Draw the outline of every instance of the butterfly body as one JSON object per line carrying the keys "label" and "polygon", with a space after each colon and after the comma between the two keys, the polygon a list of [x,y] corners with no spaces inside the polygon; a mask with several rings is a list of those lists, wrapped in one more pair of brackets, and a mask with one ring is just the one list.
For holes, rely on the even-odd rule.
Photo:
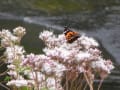
{"label": "butterfly body", "polygon": [[68,43],[71,43],[78,39],[80,37],[79,33],[76,32],[71,30],[67,27],[65,27],[64,31],[65,37]]}

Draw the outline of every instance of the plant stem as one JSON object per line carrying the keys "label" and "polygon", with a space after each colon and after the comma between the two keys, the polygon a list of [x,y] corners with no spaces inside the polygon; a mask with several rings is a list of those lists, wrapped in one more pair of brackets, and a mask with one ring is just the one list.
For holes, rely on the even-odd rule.
{"label": "plant stem", "polygon": [[90,90],[93,90],[93,88],[92,84],[89,79],[86,72],[85,71],[84,76],[90,88]]}
{"label": "plant stem", "polygon": [[100,90],[100,88],[102,84],[104,79],[101,79],[99,85],[98,84],[98,89],[96,90]]}
{"label": "plant stem", "polygon": [[67,76],[68,74],[66,70],[66,84],[65,82],[66,86],[66,90],[68,90],[68,77]]}

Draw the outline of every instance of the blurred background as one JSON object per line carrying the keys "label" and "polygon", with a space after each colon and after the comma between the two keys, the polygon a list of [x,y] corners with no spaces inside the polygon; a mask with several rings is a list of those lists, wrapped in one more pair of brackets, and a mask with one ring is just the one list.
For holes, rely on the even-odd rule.
{"label": "blurred background", "polygon": [[[64,26],[68,26],[74,30],[75,30],[81,33],[81,32],[91,37],[94,37],[100,44],[100,48],[103,52],[103,56],[106,58],[109,58],[113,60],[115,67],[115,68],[107,79],[105,80],[101,90],[120,90],[120,29],[120,0],[0,0],[0,30],[5,29],[9,29],[11,30],[18,26],[22,26],[26,28],[27,32],[22,41],[22,46],[23,44],[25,48],[28,53],[32,52],[37,54],[42,52],[42,48],[44,47],[43,42],[38,39],[39,33],[43,31],[44,30],[50,30],[54,31],[55,34],[63,33]],[[0,70],[1,72],[1,68],[0,66]],[[0,88],[0,90],[4,90],[2,89]]]}

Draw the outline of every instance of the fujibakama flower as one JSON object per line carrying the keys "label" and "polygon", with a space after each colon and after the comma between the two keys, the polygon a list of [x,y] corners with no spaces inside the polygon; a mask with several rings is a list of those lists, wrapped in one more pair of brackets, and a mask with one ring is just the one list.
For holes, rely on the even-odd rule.
{"label": "fujibakama flower", "polygon": [[57,41],[57,45],[60,46],[61,44],[65,44],[66,40],[64,34],[60,34],[59,36],[58,34]]}
{"label": "fujibakama flower", "polygon": [[58,42],[56,38],[54,37],[49,37],[45,42],[46,46],[50,48],[55,48],[53,47],[58,46]]}
{"label": "fujibakama flower", "polygon": [[[30,80],[34,80],[37,79],[38,83],[41,84],[46,80],[44,79],[46,79],[44,74],[43,74],[39,71],[35,72],[37,71],[31,72],[31,71],[27,73],[26,72],[26,76],[27,74]],[[36,82],[34,81],[33,81],[34,83]]]}
{"label": "fujibakama flower", "polygon": [[56,89],[55,84],[57,84],[54,78],[48,78],[47,81],[47,85],[51,90],[55,90]]}
{"label": "fujibakama flower", "polygon": [[[99,72],[100,76],[104,74],[105,75],[109,74],[114,67],[111,61],[110,60],[106,60],[102,57],[101,52],[98,48],[99,45],[97,41],[93,38],[82,35],[75,41],[71,43],[67,43],[65,36],[62,34],[58,35],[58,36],[53,34],[53,32],[48,31],[44,31],[40,33],[39,38],[44,42],[46,46],[43,50],[44,54],[39,54],[37,55],[33,53],[25,55],[24,52],[25,52],[22,46],[19,45],[21,38],[26,32],[24,28],[22,27],[18,27],[13,30],[13,34],[9,31],[8,30],[4,30],[0,31],[0,33],[1,43],[3,47],[7,47],[5,53],[7,62],[11,64],[6,67],[8,67],[10,71],[8,73],[9,75],[15,77],[13,78],[17,80],[12,80],[7,83],[7,85],[14,85],[18,87],[24,86],[31,85],[35,88],[39,88],[40,89],[45,87],[50,89],[57,90],[63,90],[61,83],[62,77],[65,73],[67,77],[69,77],[68,81],[69,80],[76,79],[79,75],[79,74],[83,73],[84,75],[87,74],[87,77],[88,81],[86,80],[89,86],[90,84],[90,79],[92,83],[93,82],[95,73],[93,72]],[[24,74],[25,75],[29,76],[28,80],[25,80]],[[24,75],[23,76],[17,71],[21,70],[22,71]]]}
{"label": "fujibakama flower", "polygon": [[12,36],[8,39],[12,40],[10,41],[15,44],[16,43],[20,42],[19,38],[15,36]]}
{"label": "fujibakama flower", "polygon": [[105,71],[108,75],[113,68],[114,70],[114,67],[111,62],[112,61],[108,60],[107,61],[101,58],[99,58],[99,60],[92,62],[91,63],[91,67],[95,69],[96,69],[96,72],[99,68],[100,71]]}
{"label": "fujibakama flower", "polygon": [[8,30],[2,29],[4,30],[0,31],[0,38],[11,37],[12,33]]}
{"label": "fujibakama flower", "polygon": [[37,59],[36,61],[35,59],[35,68],[33,69],[40,71],[42,67],[43,63],[44,63],[50,60],[50,58],[46,56],[41,54],[42,55],[36,55]]}
{"label": "fujibakama flower", "polygon": [[85,69],[84,66],[80,65],[79,65],[78,64],[77,69],[79,72],[79,73],[83,73],[87,71]]}
{"label": "fujibakama flower", "polygon": [[98,47],[99,45],[96,41],[96,40],[90,37],[88,37],[84,35],[83,35],[79,38],[77,39],[80,41],[81,45],[82,45],[87,49],[89,49],[91,47]]}
{"label": "fujibakama flower", "polygon": [[67,68],[63,65],[52,60],[50,60],[44,63],[43,64],[42,69],[41,67],[41,71],[45,73],[47,75],[58,77],[61,77],[63,75],[63,71],[67,70],[65,69]]}
{"label": "fujibakama flower", "polygon": [[26,66],[28,66],[35,70],[41,71],[40,70],[41,68],[43,63],[47,62],[47,60],[48,62],[50,58],[46,56],[41,54],[42,55],[36,55],[32,53],[28,55],[22,60],[21,65]]}
{"label": "fujibakama flower", "polygon": [[15,78],[17,78],[17,72],[12,70],[8,71],[10,72],[7,72],[9,75]]}
{"label": "fujibakama flower", "polygon": [[101,55],[101,51],[99,49],[95,48],[89,48],[88,52],[93,55],[99,57]]}
{"label": "fujibakama flower", "polygon": [[[43,40],[49,44],[45,47],[48,47],[44,49],[45,54],[52,59],[54,59],[60,61],[62,63],[79,62],[81,65],[81,62],[85,62],[83,63],[87,62],[87,63],[89,62],[100,61],[98,60],[101,55],[101,51],[96,48],[100,45],[93,39],[93,38],[85,36],[86,35],[81,35],[81,37],[77,40],[70,44],[66,43],[65,37],[62,34],[57,37],[57,36],[55,37],[51,36],[51,34],[49,31],[46,33],[50,33],[49,38],[50,39],[45,39]],[[82,66],[81,69],[82,70],[84,71],[84,69]],[[63,41],[62,43],[62,41],[60,37],[62,37]],[[51,42],[54,43],[56,44],[50,44]],[[55,43],[60,42],[58,45]],[[53,35],[53,32],[52,34]],[[51,46],[48,46],[49,45]],[[50,48],[51,47],[53,48]]]}
{"label": "fujibakama flower", "polygon": [[21,38],[22,37],[26,34],[26,32],[25,28],[24,28],[20,26],[18,27],[14,29],[13,28],[13,33],[17,36]]}
{"label": "fujibakama flower", "polygon": [[53,65],[49,63],[44,63],[41,70],[43,72],[47,75],[51,75],[55,72],[52,70],[52,67]]}
{"label": "fujibakama flower", "polygon": [[[68,62],[71,62],[72,58],[74,55],[75,54],[78,52],[75,50],[68,50],[63,47],[54,47],[56,48],[52,49],[45,48],[44,51],[45,52],[47,56],[51,57],[52,59],[61,60],[63,61],[61,62],[66,62],[67,59],[67,63]],[[70,61],[68,61],[68,60],[69,60]]]}
{"label": "fujibakama flower", "polygon": [[57,51],[55,47],[53,51],[53,49],[45,48],[43,51],[45,52],[47,56],[52,57],[59,57],[59,56],[61,52]]}
{"label": "fujibakama flower", "polygon": [[13,45],[11,41],[10,40],[5,38],[6,39],[2,39],[1,42],[1,46],[3,47],[7,47]]}
{"label": "fujibakama flower", "polygon": [[76,53],[76,59],[78,63],[79,61],[79,63],[84,61],[89,60],[89,59],[92,55],[89,53],[84,51],[80,51],[77,55]]}
{"label": "fujibakama flower", "polygon": [[53,36],[53,32],[47,31],[42,31],[44,32],[40,33],[39,38],[43,40],[47,40],[49,38]]}
{"label": "fujibakama flower", "polygon": [[113,62],[112,64],[111,60],[107,60],[106,59],[105,64],[108,69],[108,73],[111,73],[109,72],[116,67],[113,66]]}
{"label": "fujibakama flower", "polygon": [[12,80],[8,82],[7,85],[10,85],[8,86],[13,85],[14,85],[18,87],[28,86],[26,85],[28,85],[28,81],[26,80]]}
{"label": "fujibakama flower", "polygon": [[13,35],[10,31],[6,30],[2,30],[0,33],[1,41],[1,45],[2,47],[6,47],[13,46],[15,44],[21,43],[20,42],[20,38],[16,36]]}
{"label": "fujibakama flower", "polygon": [[15,65],[11,64],[6,66],[8,67],[6,68],[14,70],[16,67]]}
{"label": "fujibakama flower", "polygon": [[56,79],[58,80],[54,79],[56,78],[50,77],[48,78],[47,78],[46,82],[47,86],[49,89],[50,90],[64,90],[60,83],[60,79]]}
{"label": "fujibakama flower", "polygon": [[7,47],[5,53],[5,54],[7,57],[8,63],[11,63],[15,60],[22,60],[24,57],[23,53],[25,52],[22,46],[18,46],[16,45],[12,47]]}
{"label": "fujibakama flower", "polygon": [[46,31],[42,31],[44,32],[40,33],[39,38],[44,41],[46,46],[50,48],[52,48],[60,46],[60,45],[64,43],[62,42],[65,42],[65,37],[63,35],[59,35],[57,38],[53,33],[54,32]]}
{"label": "fujibakama flower", "polygon": [[56,67],[52,70],[55,72],[55,76],[58,77],[62,77],[63,76],[63,72],[67,70],[65,66],[63,64],[55,63],[54,63]]}

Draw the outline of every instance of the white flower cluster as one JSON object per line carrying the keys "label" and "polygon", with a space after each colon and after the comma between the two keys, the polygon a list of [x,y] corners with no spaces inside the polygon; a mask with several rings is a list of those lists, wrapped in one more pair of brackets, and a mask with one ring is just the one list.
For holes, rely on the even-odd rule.
{"label": "white flower cluster", "polygon": [[0,38],[2,39],[1,42],[1,46],[4,47],[8,47],[13,45],[16,44],[20,43],[21,38],[25,35],[25,29],[21,27],[18,27],[14,29],[13,32],[15,34],[13,34],[8,30],[4,30],[4,28],[1,32],[0,30]]}
{"label": "white flower cluster", "polygon": [[35,83],[31,80],[12,80],[6,84],[9,85],[14,85],[18,87],[25,86],[30,86],[28,85]]}
{"label": "white flower cluster", "polygon": [[14,35],[15,35],[21,38],[26,34],[26,32],[25,28],[18,26],[20,27],[18,27],[14,29],[13,30]]}
{"label": "white flower cluster", "polygon": [[[35,55],[33,53],[26,55],[23,53],[25,52],[22,46],[19,45],[21,39],[24,35],[26,33],[24,28],[20,27],[17,28],[13,30],[13,34],[7,30],[0,31],[1,45],[6,48],[6,52],[5,53],[7,61],[8,63],[9,61],[10,65],[8,65],[9,70],[11,70],[7,73],[12,77],[12,80],[7,83],[7,85],[14,85],[18,87],[25,86],[31,86],[38,90],[45,88],[45,90],[63,90],[62,86],[61,85],[61,81],[65,74],[67,76],[67,80],[75,80],[80,74],[84,74],[85,77],[88,84],[90,84],[90,80],[94,80],[96,72],[98,72],[102,79],[103,78],[110,73],[110,72],[114,67],[111,61],[110,60],[106,60],[102,57],[101,52],[98,48],[99,44],[92,38],[82,35],[75,41],[72,43],[67,43],[67,41],[63,33],[57,36],[54,35],[53,32],[48,31],[44,31],[40,33],[39,38],[42,39],[46,46],[43,50],[44,54]],[[27,76],[28,78],[27,79],[23,76]]]}
{"label": "white flower cluster", "polygon": [[[55,82],[55,79],[56,77],[58,81],[59,79],[63,75],[63,71],[67,70],[66,69],[65,66],[59,63],[52,60],[50,60],[52,59],[44,55],[36,55],[32,53],[28,55],[27,54],[26,58],[24,58],[21,64],[22,66],[26,66],[32,69],[32,70],[34,74],[29,73],[29,75],[27,72],[27,74],[30,78],[32,80],[36,79],[34,78],[36,77],[37,79],[38,84],[39,82],[39,86],[41,86],[40,88],[45,86],[46,84],[47,86],[47,87],[51,88],[55,88],[55,83],[54,84],[48,81],[52,78],[52,82]],[[59,84],[56,86],[60,86],[60,83],[56,83]],[[60,89],[56,88],[59,90],[61,90],[61,87],[58,88]],[[35,80],[34,83],[36,84]],[[47,80],[46,81],[46,82],[43,81]],[[37,75],[37,78],[36,76]]]}
{"label": "white flower cluster", "polygon": [[25,57],[27,58],[24,58],[21,64],[21,65],[26,66],[32,68],[33,68],[33,70],[37,71],[41,71],[43,73],[47,75],[52,75],[54,72],[55,75],[59,73],[61,76],[61,74],[65,69],[65,68],[62,64],[55,62],[48,57],[44,55],[40,55],[30,54]]}
{"label": "white flower cluster", "polygon": [[[40,33],[40,39],[44,40],[47,44],[45,45],[48,45],[44,50],[44,52],[49,58],[54,59],[55,59],[55,61],[59,60],[62,64],[65,63],[69,63],[69,65],[75,63],[76,63],[76,67],[77,65],[81,65],[83,63],[89,64],[91,68],[92,67],[95,67],[93,63],[102,61],[103,65],[107,67],[105,63],[103,62],[107,62],[102,58],[101,53],[102,52],[98,49],[96,48],[100,45],[92,38],[90,38],[84,35],[83,35],[75,41],[74,42],[69,44],[68,42],[67,44],[65,37],[62,37],[62,39],[58,38],[59,37],[63,35],[58,35],[60,36],[56,37],[52,34],[52,37],[51,35],[51,31],[49,36],[48,34],[46,40],[42,38],[44,37],[45,39],[46,32],[48,33],[48,31],[45,31],[41,33],[43,34],[41,35]],[[105,69],[102,64],[99,64],[99,66],[101,66],[103,70],[105,70],[108,74],[110,70],[114,68],[109,68]],[[50,46],[51,44],[50,40],[51,41],[55,41],[56,43],[54,44],[56,44],[54,48],[50,48],[53,46]],[[58,42],[62,42],[62,43],[57,45]],[[112,63],[109,63],[110,66],[112,66]],[[46,42],[46,41],[50,41],[48,42]],[[97,65],[96,63],[95,65]]]}
{"label": "white flower cluster", "polygon": [[25,52],[23,48],[23,47],[16,45],[15,46],[9,47],[6,48],[6,50],[5,54],[7,57],[7,62],[10,63],[14,62],[14,60],[22,60],[24,57],[23,53]]}
{"label": "white flower cluster", "polygon": [[0,31],[1,45],[1,47],[6,48],[6,52],[5,50],[4,54],[6,58],[5,62],[8,64],[7,66],[9,70],[7,73],[10,75],[13,80],[12,80],[11,84],[9,81],[8,84],[9,86],[10,84],[13,85],[13,82],[16,83],[17,86],[19,86],[16,79],[15,81],[14,79],[23,78],[17,74],[19,74],[19,70],[21,69],[21,66],[19,66],[20,63],[24,57],[25,50],[24,50],[22,46],[20,46],[20,42],[21,38],[25,35],[25,29],[21,27],[18,27],[14,29],[13,32],[13,33],[8,30],[2,29],[4,30]]}
{"label": "white flower cluster", "polygon": [[[43,40],[46,44],[46,46],[44,50],[43,50],[46,55],[52,60],[59,63],[64,65],[66,67],[66,71],[73,72],[78,72],[78,74],[82,73],[91,72],[91,77],[92,76],[96,75],[94,74],[96,73],[92,73],[93,72],[95,71],[103,74],[104,71],[106,75],[101,76],[101,78],[105,78],[103,77],[110,73],[110,71],[115,67],[111,64],[113,63],[109,60],[106,60],[102,57],[101,52],[98,48],[99,44],[96,41],[96,40],[90,37],[84,36],[86,35],[81,35],[77,40],[72,43],[67,43],[66,40],[65,36],[63,34],[56,36],[52,34],[49,31],[43,31],[42,34],[40,34],[39,38]],[[46,32],[47,32],[47,36],[46,37]],[[49,34],[48,36],[48,32],[50,33]]]}

